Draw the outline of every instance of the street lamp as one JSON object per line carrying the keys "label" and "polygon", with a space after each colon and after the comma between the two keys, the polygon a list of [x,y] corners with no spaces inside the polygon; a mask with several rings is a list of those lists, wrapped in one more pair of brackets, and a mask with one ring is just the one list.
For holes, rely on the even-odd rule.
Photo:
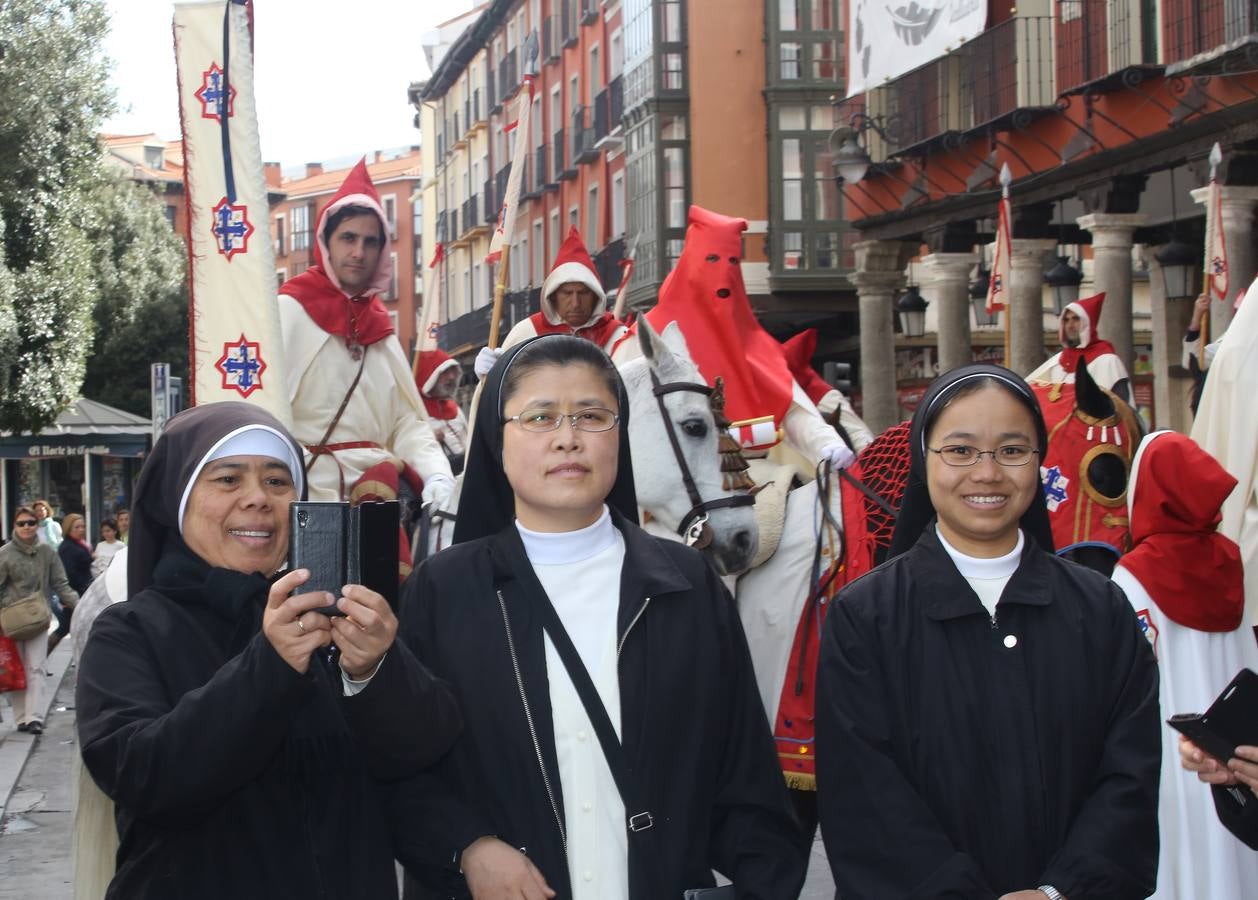
{"label": "street lamp", "polygon": [[896,309],[900,318],[902,332],[909,338],[915,338],[923,336],[925,332],[925,314],[928,303],[921,295],[916,284],[910,284],[906,291],[896,302]]}
{"label": "street lamp", "polygon": [[1172,236],[1172,240],[1155,255],[1155,259],[1160,265],[1164,283],[1166,300],[1186,299],[1193,296],[1192,286],[1194,266],[1199,262],[1198,254],[1187,244]]}
{"label": "street lamp", "polygon": [[1044,281],[1052,290],[1056,312],[1059,316],[1069,304],[1074,303],[1078,298],[1080,285],[1084,277],[1080,270],[1070,265],[1068,257],[1063,255],[1058,257],[1058,262],[1044,275]]}
{"label": "street lamp", "polygon": [[832,164],[839,178],[846,183],[854,184],[862,180],[867,172],[872,162],[868,154],[858,141],[859,130],[850,126],[842,126],[834,130],[828,139],[832,154]]}
{"label": "street lamp", "polygon": [[989,313],[987,309],[987,299],[990,283],[991,274],[984,261],[980,261],[976,273],[975,279],[969,283],[968,292],[974,312],[977,327],[988,327],[996,325],[998,320],[998,312],[994,311]]}

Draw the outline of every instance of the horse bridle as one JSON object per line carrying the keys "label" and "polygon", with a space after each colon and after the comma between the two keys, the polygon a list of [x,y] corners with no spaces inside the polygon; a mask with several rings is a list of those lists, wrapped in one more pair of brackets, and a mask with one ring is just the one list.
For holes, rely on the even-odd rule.
{"label": "horse bridle", "polygon": [[[677,532],[688,546],[704,546],[711,540],[711,532],[707,525],[710,510],[754,505],[754,496],[749,494],[735,495],[704,501],[697,488],[664,402],[665,395],[676,392],[695,392],[711,397],[713,389],[706,384],[695,382],[677,382],[661,383],[655,372],[650,371],[653,390],[676,461],[680,469],[684,486],[692,506],[680,522]],[[707,530],[707,542],[700,543]]]}

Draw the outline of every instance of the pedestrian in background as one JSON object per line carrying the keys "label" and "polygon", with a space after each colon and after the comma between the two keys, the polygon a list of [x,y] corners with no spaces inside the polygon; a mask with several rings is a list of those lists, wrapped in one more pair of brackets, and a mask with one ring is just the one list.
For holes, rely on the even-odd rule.
{"label": "pedestrian in background", "polygon": [[30,504],[38,519],[37,536],[39,542],[51,546],[53,550],[57,550],[63,538],[62,528],[52,515],[52,508],[48,501],[43,499],[39,499]]}
{"label": "pedestrian in background", "polygon": [[121,508],[116,511],[115,516],[118,528],[118,539],[125,544],[129,543],[130,523],[130,511],[126,508]]}
{"label": "pedestrian in background", "polygon": [[[86,540],[86,522],[80,514],[72,513],[64,518],[61,524],[63,538],[57,549],[70,586],[80,598],[92,581],[92,552]],[[50,655],[62,638],[69,634],[73,609],[73,604],[68,604],[58,596],[52,602],[52,610],[58,621],[58,628],[49,637],[48,651]]]}
{"label": "pedestrian in background", "polygon": [[108,569],[110,562],[115,554],[124,548],[125,544],[119,539],[119,528],[117,520],[113,518],[107,518],[102,521],[100,528],[101,539],[96,545],[93,556],[92,571],[93,578],[98,576]]}
{"label": "pedestrian in background", "polygon": [[[22,506],[15,512],[13,538],[0,549],[0,604],[8,606],[32,594],[47,598],[52,590],[73,608],[79,596],[68,583],[60,558],[53,548],[37,539],[38,520],[32,507]],[[27,676],[27,686],[24,691],[14,692],[13,700],[19,731],[42,734],[45,704],[46,678],[43,668],[48,648],[48,638],[43,632],[27,639],[16,642]]]}
{"label": "pedestrian in background", "polygon": [[[223,402],[190,408],[171,419],[145,463],[136,488],[135,526],[127,557],[128,601],[107,606],[97,617],[81,657],[77,691],[78,731],[84,764],[115,805],[120,849],[107,900],[306,897],[395,899],[397,887],[392,848],[379,800],[387,782],[414,774],[445,752],[459,727],[451,695],[394,638],[398,624],[384,597],[360,585],[346,585],[339,600],[322,591],[289,595],[310,576],[305,569],[276,576],[288,554],[289,504],[304,495],[301,448],[272,416],[249,403]],[[334,619],[315,610],[333,603],[342,615]],[[339,664],[326,651],[335,642]]]}
{"label": "pedestrian in background", "polygon": [[1014,372],[992,365],[970,365],[948,372],[931,384],[914,416],[910,434],[911,470],[891,549],[893,559],[841,590],[824,623],[818,678],[817,768],[821,825],[831,869],[843,900],[950,897],[1014,900],[1137,900],[1154,891],[1158,852],[1157,802],[1161,740],[1156,663],[1130,606],[1118,588],[1098,573],[1055,557],[1039,467],[1048,436],[1034,393]]}

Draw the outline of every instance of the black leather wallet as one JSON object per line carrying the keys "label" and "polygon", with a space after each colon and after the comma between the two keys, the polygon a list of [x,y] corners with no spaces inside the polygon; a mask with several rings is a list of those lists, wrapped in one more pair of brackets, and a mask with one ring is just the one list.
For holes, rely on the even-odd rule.
{"label": "black leather wallet", "polygon": [[[305,568],[311,571],[311,577],[294,592],[326,591],[338,598],[345,584],[361,584],[381,594],[396,611],[399,579],[398,552],[399,504],[395,501],[364,503],[351,507],[349,503],[322,501],[296,501],[290,505],[289,569]],[[334,605],[315,610],[326,615],[343,615]]]}

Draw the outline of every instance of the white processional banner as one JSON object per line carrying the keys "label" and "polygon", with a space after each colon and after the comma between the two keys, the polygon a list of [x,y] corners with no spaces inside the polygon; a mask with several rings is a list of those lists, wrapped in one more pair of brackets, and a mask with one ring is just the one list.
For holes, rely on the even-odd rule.
{"label": "white processional banner", "polygon": [[503,129],[506,134],[515,133],[515,143],[511,166],[496,227],[492,236],[486,260],[488,264],[494,264],[501,258],[503,247],[511,247],[511,239],[521,191],[521,183],[527,167],[529,154],[528,145],[534,80],[532,75],[525,75],[521,89],[517,95],[517,110],[515,118]]}
{"label": "white processional banner", "polygon": [[276,273],[253,87],[254,73],[250,3],[245,0],[215,0],[174,5],[173,27],[179,86],[190,243],[190,382],[192,403],[199,404],[242,399],[263,406],[288,426],[291,422],[276,292]]}
{"label": "white processional banner", "polygon": [[958,45],[977,36],[984,30],[987,16],[987,0],[851,0],[848,45],[848,97],[864,92],[956,49]]}

